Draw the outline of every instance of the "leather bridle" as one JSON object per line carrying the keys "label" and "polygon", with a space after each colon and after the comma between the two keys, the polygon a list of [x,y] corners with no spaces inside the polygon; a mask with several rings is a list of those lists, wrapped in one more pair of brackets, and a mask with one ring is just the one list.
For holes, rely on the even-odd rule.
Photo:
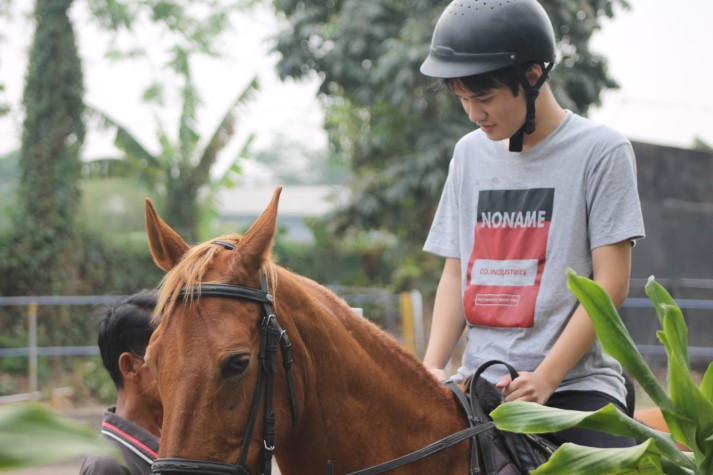
{"label": "leather bridle", "polygon": [[[273,409],[274,376],[277,370],[277,355],[278,343],[281,350],[289,394],[293,428],[297,425],[298,416],[293,379],[291,373],[292,358],[290,341],[285,330],[281,329],[273,310],[273,295],[269,293],[266,275],[260,272],[260,289],[228,284],[207,284],[191,287],[183,287],[177,297],[181,300],[196,297],[213,297],[234,299],[259,303],[262,307],[260,326],[260,339],[259,366],[255,391],[239,457],[235,464],[180,458],[157,458],[152,465],[152,474],[171,473],[213,475],[252,475],[245,467],[250,442],[256,421],[261,396],[264,391],[265,405],[263,445],[263,468],[261,474],[270,475],[275,447],[275,416]],[[235,248],[232,243],[214,242],[229,249]]]}

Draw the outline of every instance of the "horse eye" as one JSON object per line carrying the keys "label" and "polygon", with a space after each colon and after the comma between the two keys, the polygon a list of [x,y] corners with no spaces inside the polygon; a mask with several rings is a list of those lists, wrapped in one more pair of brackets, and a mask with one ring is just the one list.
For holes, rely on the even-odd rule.
{"label": "horse eye", "polygon": [[248,368],[250,363],[250,353],[239,353],[237,354],[231,354],[225,358],[222,365],[221,372],[223,377],[233,377],[242,375]]}

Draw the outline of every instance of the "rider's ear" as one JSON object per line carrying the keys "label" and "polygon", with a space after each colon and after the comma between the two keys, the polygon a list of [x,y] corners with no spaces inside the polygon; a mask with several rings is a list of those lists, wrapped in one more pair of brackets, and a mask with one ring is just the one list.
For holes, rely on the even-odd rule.
{"label": "rider's ear", "polygon": [[268,259],[270,255],[276,228],[277,210],[282,187],[278,187],[274,192],[271,202],[265,210],[250,227],[240,240],[238,252],[235,253],[236,257],[241,258],[243,265],[249,269],[255,271],[261,268]]}
{"label": "rider's ear", "polygon": [[118,364],[121,375],[123,380],[130,379],[136,377],[138,373],[138,369],[144,362],[139,361],[137,365],[137,358],[129,352],[123,352],[119,357]]}

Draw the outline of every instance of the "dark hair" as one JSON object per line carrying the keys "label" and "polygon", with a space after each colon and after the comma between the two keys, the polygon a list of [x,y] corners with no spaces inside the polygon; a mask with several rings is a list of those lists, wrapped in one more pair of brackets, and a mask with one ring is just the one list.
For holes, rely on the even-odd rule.
{"label": "dark hair", "polygon": [[[504,85],[508,87],[514,96],[518,95],[520,84],[519,70],[515,67],[508,67],[496,70],[469,76],[457,78],[445,78],[440,81],[452,91],[457,84],[461,84],[468,90],[474,93],[484,93],[490,90]],[[521,65],[522,71],[527,72],[536,64],[540,65],[543,71],[545,70],[544,64],[540,62],[529,62]]]}
{"label": "dark hair", "polygon": [[157,325],[152,321],[152,316],[157,300],[156,292],[152,290],[144,290],[121,300],[107,308],[102,319],[98,325],[98,344],[104,365],[118,389],[123,388],[123,380],[119,367],[119,358],[122,353],[129,352],[143,358],[150,338]]}

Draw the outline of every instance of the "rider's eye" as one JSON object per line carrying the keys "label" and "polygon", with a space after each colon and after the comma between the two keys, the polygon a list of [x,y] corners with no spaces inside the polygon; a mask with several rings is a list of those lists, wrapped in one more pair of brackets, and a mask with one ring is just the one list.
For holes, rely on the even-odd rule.
{"label": "rider's eye", "polygon": [[232,354],[225,357],[221,369],[221,373],[223,377],[229,377],[240,376],[248,369],[250,362],[250,353],[235,353],[237,354]]}

